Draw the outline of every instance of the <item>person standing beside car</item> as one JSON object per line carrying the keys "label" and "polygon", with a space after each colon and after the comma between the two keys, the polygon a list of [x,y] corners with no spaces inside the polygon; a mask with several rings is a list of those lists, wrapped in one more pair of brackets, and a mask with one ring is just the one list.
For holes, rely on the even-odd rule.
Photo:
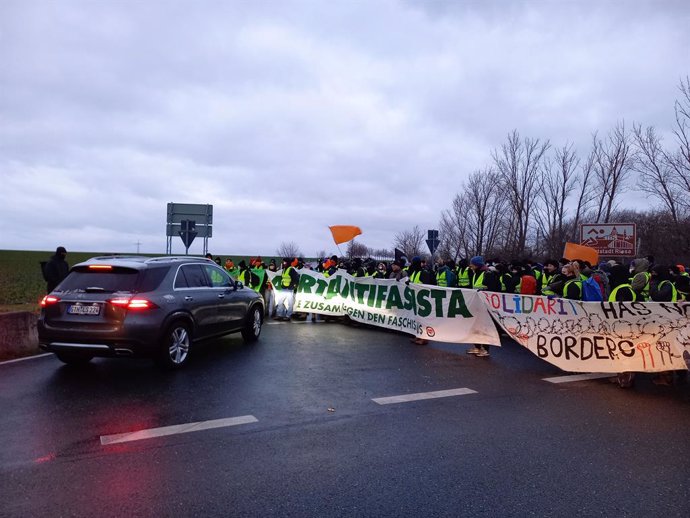
{"label": "person standing beside car", "polygon": [[67,254],[65,247],[58,246],[55,253],[46,264],[43,272],[47,285],[47,293],[51,293],[69,273],[69,266],[65,259]]}
{"label": "person standing beside car", "polygon": [[274,281],[277,281],[275,298],[276,312],[276,320],[289,321],[292,316],[296,290],[298,286],[300,276],[296,269],[298,263],[296,258],[292,261],[288,258],[284,258],[282,264],[282,273],[280,277],[276,277]]}

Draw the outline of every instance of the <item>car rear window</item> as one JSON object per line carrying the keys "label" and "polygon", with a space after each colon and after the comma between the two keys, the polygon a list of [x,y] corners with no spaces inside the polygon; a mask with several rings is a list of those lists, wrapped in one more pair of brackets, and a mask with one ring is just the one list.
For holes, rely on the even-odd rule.
{"label": "car rear window", "polygon": [[166,267],[150,268],[141,272],[139,284],[137,288],[137,291],[142,293],[155,291],[158,288],[168,272],[170,268],[167,265]]}
{"label": "car rear window", "polygon": [[113,267],[110,269],[91,269],[87,266],[74,268],[64,280],[59,285],[59,291],[98,291],[107,292],[128,291],[130,292],[135,291],[140,274],[139,270],[129,268],[117,267]]}

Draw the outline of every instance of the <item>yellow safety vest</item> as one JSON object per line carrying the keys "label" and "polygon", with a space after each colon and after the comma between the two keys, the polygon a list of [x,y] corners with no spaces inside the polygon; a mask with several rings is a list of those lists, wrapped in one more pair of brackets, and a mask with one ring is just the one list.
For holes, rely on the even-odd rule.
{"label": "yellow safety vest", "polygon": [[484,289],[484,291],[487,287],[484,283],[484,276],[485,272],[483,270],[478,276],[474,276],[472,282],[472,288],[481,290]]}
{"label": "yellow safety vest", "polygon": [[580,279],[573,279],[567,282],[566,282],[563,288],[563,297],[567,299],[567,291],[570,284],[576,283],[578,286],[580,291],[580,295],[578,299],[576,300],[581,300],[582,296],[582,282],[584,282]]}
{"label": "yellow safety vest", "polygon": [[291,266],[284,270],[281,276],[281,285],[283,289],[287,289],[289,288],[292,281],[290,275],[290,271],[295,269]]}
{"label": "yellow safety vest", "polygon": [[621,284],[612,290],[611,294],[609,296],[608,301],[611,302],[615,302],[617,293],[621,288],[629,288],[632,294],[633,298],[632,300],[633,302],[637,300],[637,295],[636,293],[630,284]]}
{"label": "yellow safety vest", "polygon": [[555,295],[556,293],[548,288],[548,286],[553,280],[556,274],[555,273],[551,275],[543,274],[541,280],[541,293],[546,296],[551,295]]}
{"label": "yellow safety vest", "polygon": [[458,268],[457,272],[458,280],[458,286],[462,288],[470,288],[469,269],[467,266],[466,268]]}
{"label": "yellow safety vest", "polygon": [[671,285],[672,289],[672,297],[671,302],[677,302],[678,300],[678,291],[675,286],[671,281],[667,280],[664,280],[659,283],[657,287],[657,291],[660,290],[664,283],[668,283]]}

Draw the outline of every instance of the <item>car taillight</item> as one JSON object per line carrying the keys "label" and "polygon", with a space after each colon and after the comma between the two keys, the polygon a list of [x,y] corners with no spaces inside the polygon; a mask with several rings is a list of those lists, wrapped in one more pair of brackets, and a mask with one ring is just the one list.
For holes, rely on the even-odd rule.
{"label": "car taillight", "polygon": [[41,307],[45,307],[51,305],[52,305],[60,301],[61,300],[57,297],[49,295],[45,295],[47,296],[44,296],[40,303]]}
{"label": "car taillight", "polygon": [[111,299],[109,302],[115,306],[121,307],[132,310],[138,310],[153,309],[159,307],[151,301],[145,299],[137,298],[117,298],[115,299]]}

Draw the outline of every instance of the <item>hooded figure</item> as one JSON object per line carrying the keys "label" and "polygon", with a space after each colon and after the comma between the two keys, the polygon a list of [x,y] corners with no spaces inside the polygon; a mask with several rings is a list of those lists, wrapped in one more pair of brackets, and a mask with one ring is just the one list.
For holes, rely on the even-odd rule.
{"label": "hooded figure", "polygon": [[633,289],[638,295],[642,297],[640,300],[649,300],[649,282],[651,277],[648,271],[650,262],[644,258],[634,259],[631,265],[632,278],[631,283]]}
{"label": "hooded figure", "polygon": [[69,266],[65,259],[67,252],[65,248],[61,246],[58,246],[55,253],[46,264],[44,270],[44,277],[47,283],[47,293],[51,293],[69,273]]}
{"label": "hooded figure", "polygon": [[420,284],[435,285],[435,278],[433,274],[426,269],[422,267],[422,259],[418,256],[414,256],[407,271],[410,280],[409,283]]}
{"label": "hooded figure", "polygon": [[677,289],[672,282],[669,268],[659,265],[652,267],[650,283],[650,299],[656,302],[673,302],[677,301],[678,297]]}

